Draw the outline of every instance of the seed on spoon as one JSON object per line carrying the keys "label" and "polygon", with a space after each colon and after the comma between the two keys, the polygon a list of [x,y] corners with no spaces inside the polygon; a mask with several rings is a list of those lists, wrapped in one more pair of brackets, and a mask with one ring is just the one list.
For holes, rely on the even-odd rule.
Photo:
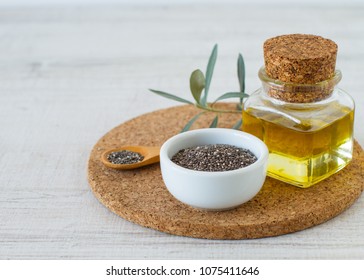
{"label": "seed on spoon", "polygon": [[107,157],[108,161],[114,164],[131,164],[141,162],[144,158],[144,156],[139,153],[127,150],[123,150],[119,151],[115,151],[110,153]]}

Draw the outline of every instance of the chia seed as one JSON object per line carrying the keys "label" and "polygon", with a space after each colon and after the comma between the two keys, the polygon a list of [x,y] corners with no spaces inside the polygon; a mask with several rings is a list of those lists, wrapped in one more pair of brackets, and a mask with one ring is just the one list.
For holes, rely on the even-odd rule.
{"label": "chia seed", "polygon": [[171,160],[178,165],[185,168],[200,171],[216,172],[217,171],[226,171],[233,170],[245,167],[257,161],[257,157],[249,150],[231,145],[223,144],[215,144],[213,145],[204,145],[183,149],[179,151],[173,156]]}
{"label": "chia seed", "polygon": [[135,152],[126,150],[122,150],[122,151],[111,152],[107,157],[108,161],[114,164],[131,164],[139,162],[143,160],[145,158],[139,153]]}

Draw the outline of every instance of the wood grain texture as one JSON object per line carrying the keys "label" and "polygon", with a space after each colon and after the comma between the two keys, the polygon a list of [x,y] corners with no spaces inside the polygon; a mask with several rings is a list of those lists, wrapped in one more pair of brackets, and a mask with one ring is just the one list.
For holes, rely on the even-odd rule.
{"label": "wood grain texture", "polygon": [[[208,57],[214,43],[219,43],[219,54],[210,91],[212,100],[222,93],[239,89],[236,74],[236,61],[239,51],[244,55],[247,72],[247,93],[260,87],[256,72],[263,63],[262,45],[265,39],[281,34],[294,33],[312,33],[334,40],[339,46],[337,66],[344,76],[340,86],[354,97],[356,104],[355,138],[364,146],[364,132],[361,121],[364,117],[364,103],[363,92],[364,60],[363,7],[330,7],[318,8],[314,6],[284,7],[229,5],[190,5],[173,6],[73,6],[65,7],[1,8],[0,13],[0,220],[0,259],[187,259],[192,258],[215,259],[219,258],[254,259],[364,259],[364,201],[363,196],[349,209],[335,219],[313,228],[293,234],[272,238],[236,241],[212,241],[173,236],[144,228],[126,221],[108,211],[92,195],[86,179],[86,163],[94,143],[106,132],[129,119],[147,112],[176,105],[173,101],[148,93],[147,88],[161,89],[190,99],[188,77],[195,68],[205,69]],[[305,20],[297,20],[298,13]]]}

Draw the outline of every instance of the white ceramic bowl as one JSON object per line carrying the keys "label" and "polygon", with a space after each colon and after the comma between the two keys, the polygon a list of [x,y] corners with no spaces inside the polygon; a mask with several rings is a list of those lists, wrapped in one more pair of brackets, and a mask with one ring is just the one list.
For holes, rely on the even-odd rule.
{"label": "white ceramic bowl", "polygon": [[[267,167],[268,154],[268,150],[266,146],[261,140],[254,136],[244,132],[231,129],[212,128],[188,131],[174,136],[165,142],[162,146],[160,152],[160,161],[162,176],[166,186],[170,193],[177,199],[184,203],[194,207],[209,210],[224,210],[236,207],[252,199],[260,190],[265,180]],[[227,144],[232,145],[250,150],[257,157],[257,161],[250,165],[236,170],[215,172],[199,171],[192,170],[179,166],[170,160],[179,150],[190,147],[208,144]]]}

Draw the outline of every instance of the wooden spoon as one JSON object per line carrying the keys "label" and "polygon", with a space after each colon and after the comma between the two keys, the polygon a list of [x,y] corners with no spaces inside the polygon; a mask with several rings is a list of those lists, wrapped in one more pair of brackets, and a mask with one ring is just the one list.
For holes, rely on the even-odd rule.
{"label": "wooden spoon", "polygon": [[[159,162],[159,157],[160,147],[138,146],[122,146],[122,147],[111,149],[106,151],[101,155],[101,159],[104,165],[110,168],[121,170],[125,170],[138,168],[144,166]],[[108,155],[113,152],[122,151],[125,150],[135,152],[136,152],[144,156],[143,160],[139,162],[130,164],[117,164],[111,163],[108,159]]]}

